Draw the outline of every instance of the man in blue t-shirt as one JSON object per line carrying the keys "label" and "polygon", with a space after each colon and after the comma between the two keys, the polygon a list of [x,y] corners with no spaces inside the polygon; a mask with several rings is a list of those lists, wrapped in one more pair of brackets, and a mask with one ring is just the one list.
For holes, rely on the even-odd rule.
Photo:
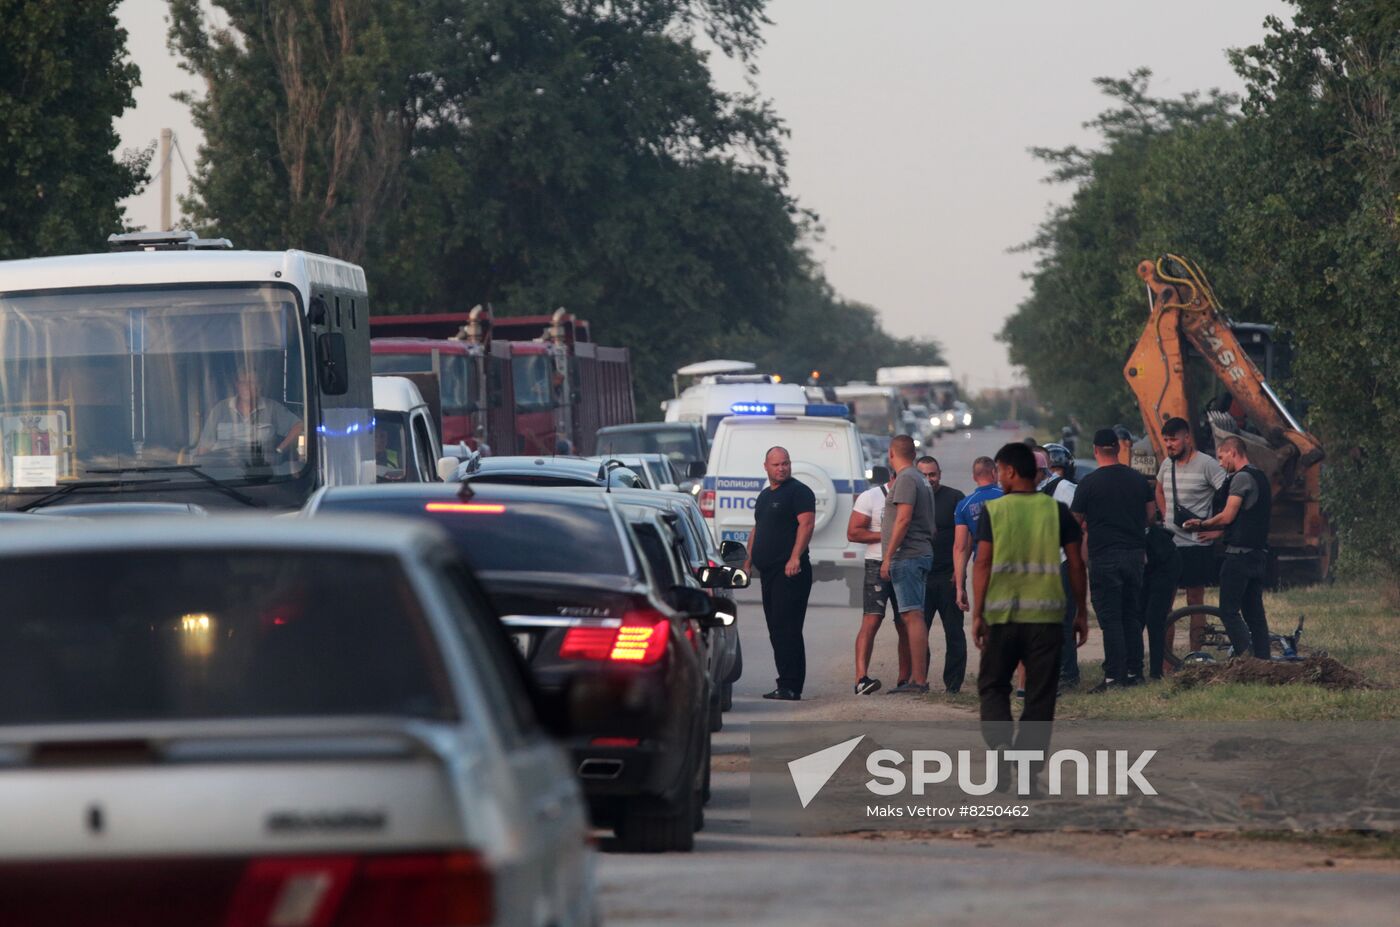
{"label": "man in blue t-shirt", "polygon": [[956,588],[957,607],[965,612],[970,611],[967,593],[966,578],[967,566],[970,559],[975,556],[974,541],[977,535],[977,523],[987,502],[1002,496],[1003,492],[997,482],[996,464],[990,457],[982,456],[974,460],[972,474],[977,488],[957,505],[954,515],[954,577]]}

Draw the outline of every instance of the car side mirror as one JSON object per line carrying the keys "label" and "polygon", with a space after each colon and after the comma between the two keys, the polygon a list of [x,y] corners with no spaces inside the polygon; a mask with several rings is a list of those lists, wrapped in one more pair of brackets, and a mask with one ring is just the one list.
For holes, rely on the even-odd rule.
{"label": "car side mirror", "polygon": [[711,567],[707,566],[701,568],[698,572],[698,579],[703,587],[714,589],[740,589],[747,588],[750,584],[750,575],[742,569],[728,566]]}
{"label": "car side mirror", "polygon": [[442,457],[438,459],[436,466],[437,475],[441,481],[451,481],[455,473],[460,462],[456,457]]}
{"label": "car side mirror", "polygon": [[741,564],[747,559],[747,549],[744,544],[734,540],[725,540],[720,543],[719,550],[721,559],[728,565]]}
{"label": "car side mirror", "polygon": [[348,361],[345,336],[338,332],[328,332],[317,336],[318,377],[322,393],[326,395],[344,395],[349,389]]}
{"label": "car side mirror", "polygon": [[702,461],[691,461],[687,464],[686,473],[688,479],[696,480],[704,478],[707,473],[707,464]]}
{"label": "car side mirror", "polygon": [[872,486],[882,486],[889,482],[891,476],[888,468],[884,466],[873,466],[870,482]]}
{"label": "car side mirror", "polygon": [[714,606],[709,596],[703,591],[689,586],[677,585],[670,588],[667,598],[670,605],[690,618],[698,620],[702,625],[707,625],[714,617]]}

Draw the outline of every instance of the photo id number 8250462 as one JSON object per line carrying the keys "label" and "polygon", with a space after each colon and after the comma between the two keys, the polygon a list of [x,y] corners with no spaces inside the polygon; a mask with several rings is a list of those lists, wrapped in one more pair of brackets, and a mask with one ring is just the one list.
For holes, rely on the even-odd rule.
{"label": "photo id number 8250462", "polygon": [[971,817],[1028,817],[1030,809],[1024,805],[962,805],[959,810],[960,816]]}

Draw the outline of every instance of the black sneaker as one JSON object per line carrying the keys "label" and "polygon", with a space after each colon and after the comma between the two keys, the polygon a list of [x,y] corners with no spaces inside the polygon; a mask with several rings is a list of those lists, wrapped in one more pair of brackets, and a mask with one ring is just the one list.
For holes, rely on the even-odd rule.
{"label": "black sneaker", "polygon": [[862,695],[874,693],[881,688],[881,684],[880,680],[871,678],[867,676],[863,676],[854,686],[854,693],[858,695]]}
{"label": "black sneaker", "polygon": [[1122,688],[1122,684],[1114,679],[1106,678],[1097,685],[1087,690],[1087,694],[1101,694],[1113,689]]}
{"label": "black sneaker", "polygon": [[1141,685],[1145,682],[1140,675],[1127,674],[1122,682],[1122,687],[1129,688]]}
{"label": "black sneaker", "polygon": [[920,684],[912,682],[906,682],[890,690],[888,694],[927,694],[929,691],[929,684]]}
{"label": "black sneaker", "polygon": [[775,700],[796,701],[801,699],[801,695],[785,688],[779,687],[762,696],[764,699]]}

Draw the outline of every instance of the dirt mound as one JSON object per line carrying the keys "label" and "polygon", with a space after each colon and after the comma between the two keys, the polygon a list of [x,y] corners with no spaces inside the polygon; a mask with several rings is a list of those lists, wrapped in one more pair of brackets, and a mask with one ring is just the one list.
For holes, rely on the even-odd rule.
{"label": "dirt mound", "polygon": [[1205,685],[1235,683],[1257,683],[1269,685],[1310,684],[1334,690],[1380,688],[1330,656],[1313,656],[1297,661],[1268,661],[1245,657],[1218,663],[1190,664],[1182,667],[1175,677],[1176,688],[1187,689]]}

